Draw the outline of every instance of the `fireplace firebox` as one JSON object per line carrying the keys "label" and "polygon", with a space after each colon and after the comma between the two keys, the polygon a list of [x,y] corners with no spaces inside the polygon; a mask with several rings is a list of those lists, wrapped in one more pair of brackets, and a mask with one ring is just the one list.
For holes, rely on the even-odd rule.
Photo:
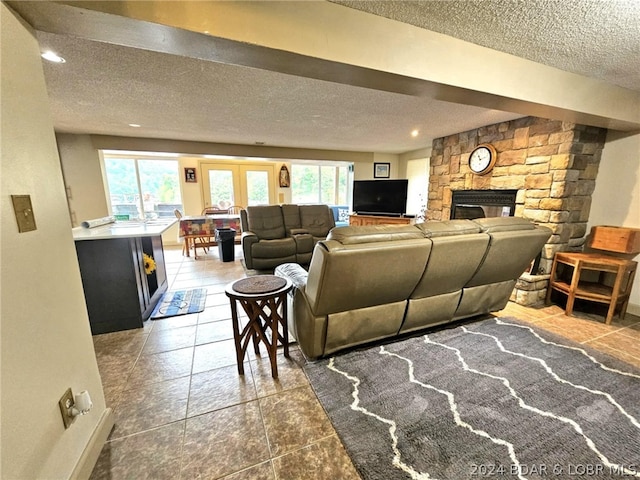
{"label": "fireplace firebox", "polygon": [[517,190],[458,190],[452,192],[451,219],[471,219],[493,217],[513,216],[515,211]]}

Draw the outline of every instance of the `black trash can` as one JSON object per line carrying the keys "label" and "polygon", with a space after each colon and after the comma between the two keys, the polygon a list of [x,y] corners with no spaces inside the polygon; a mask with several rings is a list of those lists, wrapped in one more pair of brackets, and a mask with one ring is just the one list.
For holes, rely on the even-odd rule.
{"label": "black trash can", "polygon": [[235,254],[234,251],[234,244],[235,240],[236,230],[232,228],[220,228],[215,230],[215,239],[217,243],[219,255],[220,259],[224,262],[234,261]]}

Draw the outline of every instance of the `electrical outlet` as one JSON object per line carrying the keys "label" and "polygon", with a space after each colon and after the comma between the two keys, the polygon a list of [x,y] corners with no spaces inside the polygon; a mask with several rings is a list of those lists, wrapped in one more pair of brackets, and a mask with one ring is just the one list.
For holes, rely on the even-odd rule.
{"label": "electrical outlet", "polygon": [[71,388],[68,388],[64,394],[59,401],[59,404],[65,429],[69,428],[71,424],[75,419],[75,417],[71,415],[71,409],[74,404],[74,399],[73,394]]}

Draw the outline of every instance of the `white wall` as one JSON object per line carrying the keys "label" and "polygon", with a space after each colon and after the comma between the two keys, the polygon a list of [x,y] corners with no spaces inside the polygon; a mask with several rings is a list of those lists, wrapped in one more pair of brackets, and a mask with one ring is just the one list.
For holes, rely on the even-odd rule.
{"label": "white wall", "polygon": [[[70,223],[64,187],[38,45],[34,36],[2,2],[0,6],[1,30],[0,50],[2,66],[1,99],[1,253],[1,411],[2,479],[61,479],[71,477],[81,457],[110,412],[106,407],[92,341]],[[88,389],[95,407],[89,414],[79,419],[65,431],[57,402],[69,386],[76,392]],[[37,230],[19,234],[10,198],[11,193],[31,195]]]}
{"label": "white wall", "polygon": [[[632,134],[609,131],[603,152],[592,200],[591,210],[588,228],[597,225],[608,225],[640,228],[640,133]],[[628,309],[630,313],[640,315],[640,271],[636,276]],[[638,262],[638,255],[634,258]]]}

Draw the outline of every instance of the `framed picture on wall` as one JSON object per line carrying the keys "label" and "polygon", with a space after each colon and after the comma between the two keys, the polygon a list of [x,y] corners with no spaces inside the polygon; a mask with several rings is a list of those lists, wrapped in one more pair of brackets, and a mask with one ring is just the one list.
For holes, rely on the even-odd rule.
{"label": "framed picture on wall", "polygon": [[190,183],[197,183],[196,168],[189,167],[185,167],[184,169],[185,177],[185,182]]}
{"label": "framed picture on wall", "polygon": [[390,163],[374,163],[374,178],[389,178],[390,176]]}

